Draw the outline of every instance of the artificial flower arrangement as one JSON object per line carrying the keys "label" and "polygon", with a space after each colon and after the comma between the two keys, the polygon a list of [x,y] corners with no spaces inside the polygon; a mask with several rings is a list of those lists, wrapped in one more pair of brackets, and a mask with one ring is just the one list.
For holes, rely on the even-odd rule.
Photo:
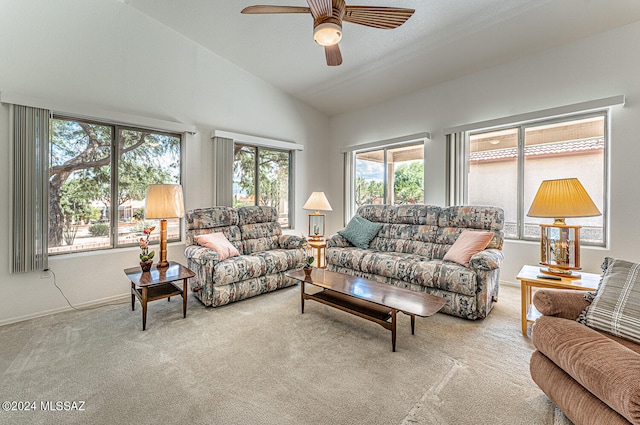
{"label": "artificial flower arrangement", "polygon": [[151,233],[155,228],[155,226],[150,228],[146,227],[143,230],[143,232],[146,237],[141,237],[139,241],[139,245],[142,251],[140,255],[140,261],[145,262],[152,259],[155,255],[155,251],[149,252],[149,238]]}

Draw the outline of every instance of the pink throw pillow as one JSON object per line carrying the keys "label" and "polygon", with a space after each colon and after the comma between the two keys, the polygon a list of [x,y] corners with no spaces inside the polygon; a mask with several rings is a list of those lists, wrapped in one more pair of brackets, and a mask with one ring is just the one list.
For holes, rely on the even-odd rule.
{"label": "pink throw pillow", "polygon": [[221,261],[227,258],[241,255],[235,247],[220,231],[215,233],[200,235],[195,237],[197,243],[202,246],[215,250],[218,254],[219,260]]}
{"label": "pink throw pillow", "polygon": [[485,249],[493,238],[493,233],[489,232],[464,230],[459,236],[444,257],[443,260],[456,262],[467,267],[470,267],[469,260],[473,255]]}

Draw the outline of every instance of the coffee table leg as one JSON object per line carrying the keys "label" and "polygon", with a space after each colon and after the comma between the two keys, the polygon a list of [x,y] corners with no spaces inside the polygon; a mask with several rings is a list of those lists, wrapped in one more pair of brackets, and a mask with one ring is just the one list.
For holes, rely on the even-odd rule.
{"label": "coffee table leg", "polygon": [[147,305],[148,297],[148,290],[147,286],[143,286],[142,289],[142,307],[143,331],[146,330]]}
{"label": "coffee table leg", "polygon": [[135,307],[135,296],[134,294],[135,286],[133,282],[131,282],[131,301],[132,311],[134,311]]}
{"label": "coffee table leg", "polygon": [[183,300],[183,318],[186,318],[187,304],[187,278],[184,278],[183,281],[183,290],[182,294]]}
{"label": "coffee table leg", "polygon": [[301,281],[301,314],[304,314],[304,299],[305,285],[304,281]]}
{"label": "coffee table leg", "polygon": [[412,335],[414,335],[415,327],[415,315],[413,314],[411,314],[411,331]]}
{"label": "coffee table leg", "polygon": [[392,330],[392,351],[395,352],[396,350],[396,318],[397,312],[396,314],[396,309],[392,309],[391,314],[392,312],[392,318],[391,316],[392,322],[392,327],[391,332]]}

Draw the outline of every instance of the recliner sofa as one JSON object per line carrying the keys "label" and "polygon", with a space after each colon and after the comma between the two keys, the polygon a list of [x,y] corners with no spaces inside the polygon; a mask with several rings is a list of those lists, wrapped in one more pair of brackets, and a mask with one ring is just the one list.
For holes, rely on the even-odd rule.
{"label": "recliner sofa", "polygon": [[[469,319],[478,319],[486,317],[498,299],[500,269],[504,256],[502,251],[503,239],[504,213],[501,208],[480,206],[455,206],[443,208],[431,205],[366,205],[359,208],[355,214],[369,221],[382,224],[382,228],[365,249],[356,247],[338,233],[328,240],[326,249],[328,270],[366,278],[443,297],[448,300],[441,312]],[[472,256],[469,267],[442,259],[464,230],[480,230],[494,233],[493,238],[485,249]]]}
{"label": "recliner sofa", "polygon": [[[305,259],[303,246],[305,239],[292,235],[283,235],[281,227],[277,220],[276,208],[264,206],[249,206],[236,209],[230,207],[218,206],[214,207],[194,210],[186,212],[186,242],[185,255],[188,267],[195,272],[195,277],[190,280],[190,287],[195,296],[206,306],[219,306],[296,284],[295,280],[285,276],[286,271],[303,268]],[[215,250],[198,245],[195,236],[221,231],[242,255],[220,260]]]}

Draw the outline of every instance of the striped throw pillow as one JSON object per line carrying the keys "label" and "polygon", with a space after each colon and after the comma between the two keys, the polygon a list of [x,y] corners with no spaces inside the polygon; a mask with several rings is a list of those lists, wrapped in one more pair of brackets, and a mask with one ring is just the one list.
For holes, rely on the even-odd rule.
{"label": "striped throw pillow", "polygon": [[640,344],[640,264],[607,257],[603,264],[604,273],[596,294],[590,306],[588,306],[578,320],[588,326],[635,342]]}

